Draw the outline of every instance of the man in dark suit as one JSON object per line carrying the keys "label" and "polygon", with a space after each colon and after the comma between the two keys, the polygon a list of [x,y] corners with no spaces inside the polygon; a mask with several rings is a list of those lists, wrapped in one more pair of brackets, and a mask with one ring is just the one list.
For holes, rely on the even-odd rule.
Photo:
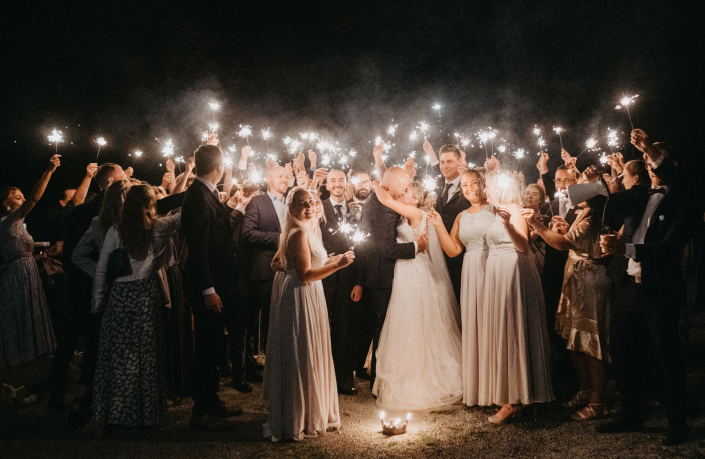
{"label": "man in dark suit", "polygon": [[[426,235],[421,235],[417,241],[408,243],[398,243],[396,237],[396,230],[400,217],[397,213],[381,204],[373,192],[365,201],[365,208],[360,225],[362,230],[370,235],[365,243],[359,245],[358,250],[362,255],[364,278],[364,290],[369,289],[377,315],[377,321],[374,335],[370,386],[373,387],[376,374],[376,360],[375,356],[392,291],[395,263],[397,259],[414,259],[416,253],[426,250],[428,239]],[[409,176],[404,170],[398,167],[393,167],[386,170],[381,185],[395,198],[411,193]]]}
{"label": "man in dark suit", "polygon": [[642,402],[647,371],[653,363],[644,360],[645,349],[655,349],[656,365],[666,383],[665,405],[669,430],[664,442],[666,446],[680,444],[688,439],[688,429],[686,425],[687,389],[684,365],[681,357],[678,324],[681,309],[686,305],[686,287],[681,266],[681,254],[692,233],[696,220],[693,210],[685,201],[665,187],[651,168],[651,159],[646,160],[653,186],[650,190],[638,185],[627,191],[611,195],[606,206],[606,221],[612,221],[616,215],[623,216],[622,237],[603,238],[601,245],[604,253],[614,255],[608,273],[615,287],[615,297],[611,308],[610,331],[610,351],[623,410],[614,420],[599,427],[598,432],[609,433],[643,430]]}
{"label": "man in dark suit", "polygon": [[188,256],[184,270],[184,287],[193,307],[195,342],[192,385],[191,389],[194,405],[190,424],[192,428],[219,431],[235,427],[223,419],[242,413],[242,409],[228,407],[218,398],[219,382],[218,368],[225,343],[225,328],[230,318],[238,300],[236,287],[238,275],[235,244],[233,239],[234,227],[242,216],[238,210],[232,211],[221,203],[216,185],[221,179],[224,171],[222,152],[217,146],[208,144],[200,147],[195,151],[196,178],[186,193],[182,208],[182,223],[188,249]]}
{"label": "man in dark suit", "polygon": [[[358,279],[357,266],[355,262],[322,280],[328,310],[331,329],[331,343],[339,394],[348,395],[356,395],[354,384],[354,372],[356,368],[357,344],[358,338],[357,333],[361,316],[359,301],[354,301],[352,295],[354,286],[362,283]],[[330,194],[330,198],[323,201],[325,223],[321,222],[323,244],[328,254],[342,254],[352,249],[348,237],[341,229],[341,225],[357,223],[351,211],[352,201],[347,202],[344,196],[347,185],[346,176],[343,171],[334,169],[327,174],[326,187]]]}
{"label": "man in dark suit", "polygon": [[[262,337],[261,342],[262,346],[266,346],[273,279],[275,274],[271,267],[271,263],[277,250],[282,229],[285,224],[286,211],[285,196],[288,186],[287,170],[278,166],[268,170],[266,178],[268,189],[266,193],[253,197],[247,207],[242,229],[243,251],[243,265],[248,273],[245,283],[248,292],[250,308],[247,343],[245,347],[234,351],[238,360],[242,354],[245,362],[253,362],[253,355],[257,349],[258,326]],[[238,369],[236,364],[233,369],[236,378],[240,376],[248,377],[255,374],[253,368]],[[237,375],[238,371],[244,371],[246,375]],[[261,323],[257,321],[261,314]]]}
{"label": "man in dark suit", "polygon": [[[450,234],[457,215],[470,207],[470,203],[464,196],[460,185],[461,177],[460,171],[467,168],[462,159],[463,155],[458,146],[449,144],[442,146],[437,160],[429,141],[424,139],[424,149],[431,159],[434,173],[436,177],[437,186],[436,193],[438,197],[435,206],[436,211],[440,214],[446,229]],[[460,255],[453,257],[445,256],[446,262],[457,301],[460,305],[460,295],[463,258],[464,250]]]}

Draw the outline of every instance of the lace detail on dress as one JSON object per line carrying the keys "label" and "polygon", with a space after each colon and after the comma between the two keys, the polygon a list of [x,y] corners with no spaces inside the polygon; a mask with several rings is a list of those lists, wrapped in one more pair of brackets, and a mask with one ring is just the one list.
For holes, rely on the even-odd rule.
{"label": "lace detail on dress", "polygon": [[414,229],[410,226],[409,221],[406,217],[402,217],[400,222],[397,228],[397,236],[398,242],[414,242],[419,235],[424,233],[427,231],[426,222],[426,212],[421,211],[423,212],[423,218],[421,223],[417,229]]}
{"label": "lace detail on dress", "polygon": [[508,245],[514,246],[502,222],[502,218],[498,216],[494,216],[494,222],[490,226],[487,232],[486,238],[487,244],[490,248]]}
{"label": "lace detail on dress", "polygon": [[461,241],[468,251],[480,250],[487,249],[486,236],[488,230],[493,223],[495,217],[492,205],[488,204],[483,209],[473,215],[464,210],[459,223],[459,231],[458,235]]}

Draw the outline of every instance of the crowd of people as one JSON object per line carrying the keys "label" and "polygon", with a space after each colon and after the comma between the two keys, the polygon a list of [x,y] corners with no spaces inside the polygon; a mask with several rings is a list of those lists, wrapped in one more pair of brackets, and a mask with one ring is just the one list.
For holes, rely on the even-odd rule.
{"label": "crowd of people", "polygon": [[[383,143],[374,147],[375,171],[318,168],[316,152],[300,153],[283,167],[268,159],[265,182],[257,181],[249,162],[250,147],[243,148],[236,167],[226,165],[215,134],[193,153],[178,176],[171,161],[160,186],[149,185],[115,163],[90,164],[79,188],[66,190],[49,214],[29,225],[24,224],[61,162],[57,154],[26,198],[18,188],[7,188],[0,196],[0,367],[3,371],[2,401],[29,405],[39,399],[25,387],[24,364],[51,355],[49,409],[69,410],[68,421],[95,436],[104,436],[107,426],[149,427],[162,423],[169,407],[193,398],[191,429],[222,431],[235,427],[228,419],[243,411],[219,398],[220,376],[231,376],[234,389],[247,394],[260,382],[268,419],[263,432],[273,441],[319,435],[341,427],[338,395],[354,396],[361,379],[367,381],[378,406],[390,411],[413,411],[468,406],[499,406],[488,422],[499,424],[519,419],[526,406],[554,401],[553,381],[570,373],[564,362],[571,362],[579,383],[575,396],[562,404],[576,422],[611,417],[605,398],[606,375],[612,367],[622,410],[596,429],[606,434],[644,429],[643,400],[654,377],[665,382],[664,404],[669,427],[666,445],[687,441],[687,392],[679,325],[687,301],[682,259],[685,246],[698,234],[703,221],[684,186],[678,156],[668,144],[655,142],[637,128],[630,134],[636,158],[625,162],[621,152],[608,157],[609,173],[595,164],[580,172],[575,158],[562,149],[563,165],[550,175],[547,153],[539,154],[537,183],[525,184],[523,174],[504,170],[493,155],[480,167],[470,167],[458,145],[442,145],[437,154],[427,139],[423,146],[433,172],[420,180],[412,156],[400,167],[385,167]],[[69,374],[80,373],[78,398],[66,404]],[[50,241],[47,250],[37,250],[31,232]],[[88,193],[93,180],[101,191]],[[353,242],[352,230],[364,235]]]}

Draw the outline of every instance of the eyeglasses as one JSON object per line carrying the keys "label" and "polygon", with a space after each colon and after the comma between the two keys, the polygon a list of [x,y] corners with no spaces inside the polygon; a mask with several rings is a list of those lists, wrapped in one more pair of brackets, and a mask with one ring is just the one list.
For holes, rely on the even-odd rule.
{"label": "eyeglasses", "polygon": [[558,184],[575,184],[577,180],[573,179],[555,179],[555,183]]}

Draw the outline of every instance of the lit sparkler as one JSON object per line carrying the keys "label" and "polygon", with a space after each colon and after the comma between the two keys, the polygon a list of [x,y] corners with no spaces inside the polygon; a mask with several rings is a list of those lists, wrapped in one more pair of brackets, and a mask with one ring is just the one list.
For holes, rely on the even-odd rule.
{"label": "lit sparkler", "polygon": [[135,151],[134,153],[136,157],[140,158],[143,154],[143,152],[141,151]]}
{"label": "lit sparkler", "polygon": [[210,102],[209,105],[212,111],[212,122],[215,123],[215,112],[219,110],[220,108],[220,104],[215,102]]}
{"label": "lit sparkler", "polygon": [[509,188],[512,182],[513,178],[506,174],[500,172],[495,178],[495,185],[499,188],[500,192],[499,200],[499,204],[503,203],[502,202],[505,191]]}
{"label": "lit sparkler", "polygon": [[560,145],[562,150],[563,148],[561,133],[565,130],[560,127],[553,127],[554,132],[559,136]]}
{"label": "lit sparkler", "polygon": [[238,136],[242,138],[246,138],[247,144],[249,147],[249,138],[252,134],[251,126],[247,125],[240,125],[240,131],[238,132]]}
{"label": "lit sparkler", "polygon": [[172,139],[168,139],[165,144],[165,145],[162,150],[162,152],[163,156],[167,158],[173,156],[175,147],[174,147]]}
{"label": "lit sparkler", "polygon": [[598,143],[596,139],[592,138],[590,138],[585,142],[586,147],[576,158],[576,160],[586,151],[595,149]]}
{"label": "lit sparkler", "polygon": [[98,145],[98,150],[96,159],[97,158],[98,158],[101,148],[101,147],[106,145],[107,144],[106,140],[102,137],[98,137],[95,141]]}
{"label": "lit sparkler", "polygon": [[387,132],[387,134],[385,138],[385,141],[390,135],[393,137],[394,137],[396,129],[398,125],[394,125],[394,124],[389,126],[386,132]]}
{"label": "lit sparkler", "polygon": [[612,149],[614,152],[614,147],[618,147],[618,136],[617,131],[610,128],[608,128],[608,134],[607,136],[608,140],[607,145],[613,147]]}
{"label": "lit sparkler", "polygon": [[58,153],[58,143],[64,142],[63,141],[63,136],[61,131],[56,129],[52,129],[52,134],[47,136],[50,143],[55,143],[55,153],[59,154]]}
{"label": "lit sparkler", "polygon": [[424,179],[423,182],[424,188],[429,192],[435,192],[437,185],[436,181],[431,177],[427,175]]}
{"label": "lit sparkler", "polygon": [[621,105],[616,105],[615,109],[627,108],[626,109],[632,130],[634,130],[634,128],[632,120],[630,115],[629,106],[630,105],[635,102],[635,99],[639,97],[638,93],[637,95],[629,96],[623,96],[620,101]]}

